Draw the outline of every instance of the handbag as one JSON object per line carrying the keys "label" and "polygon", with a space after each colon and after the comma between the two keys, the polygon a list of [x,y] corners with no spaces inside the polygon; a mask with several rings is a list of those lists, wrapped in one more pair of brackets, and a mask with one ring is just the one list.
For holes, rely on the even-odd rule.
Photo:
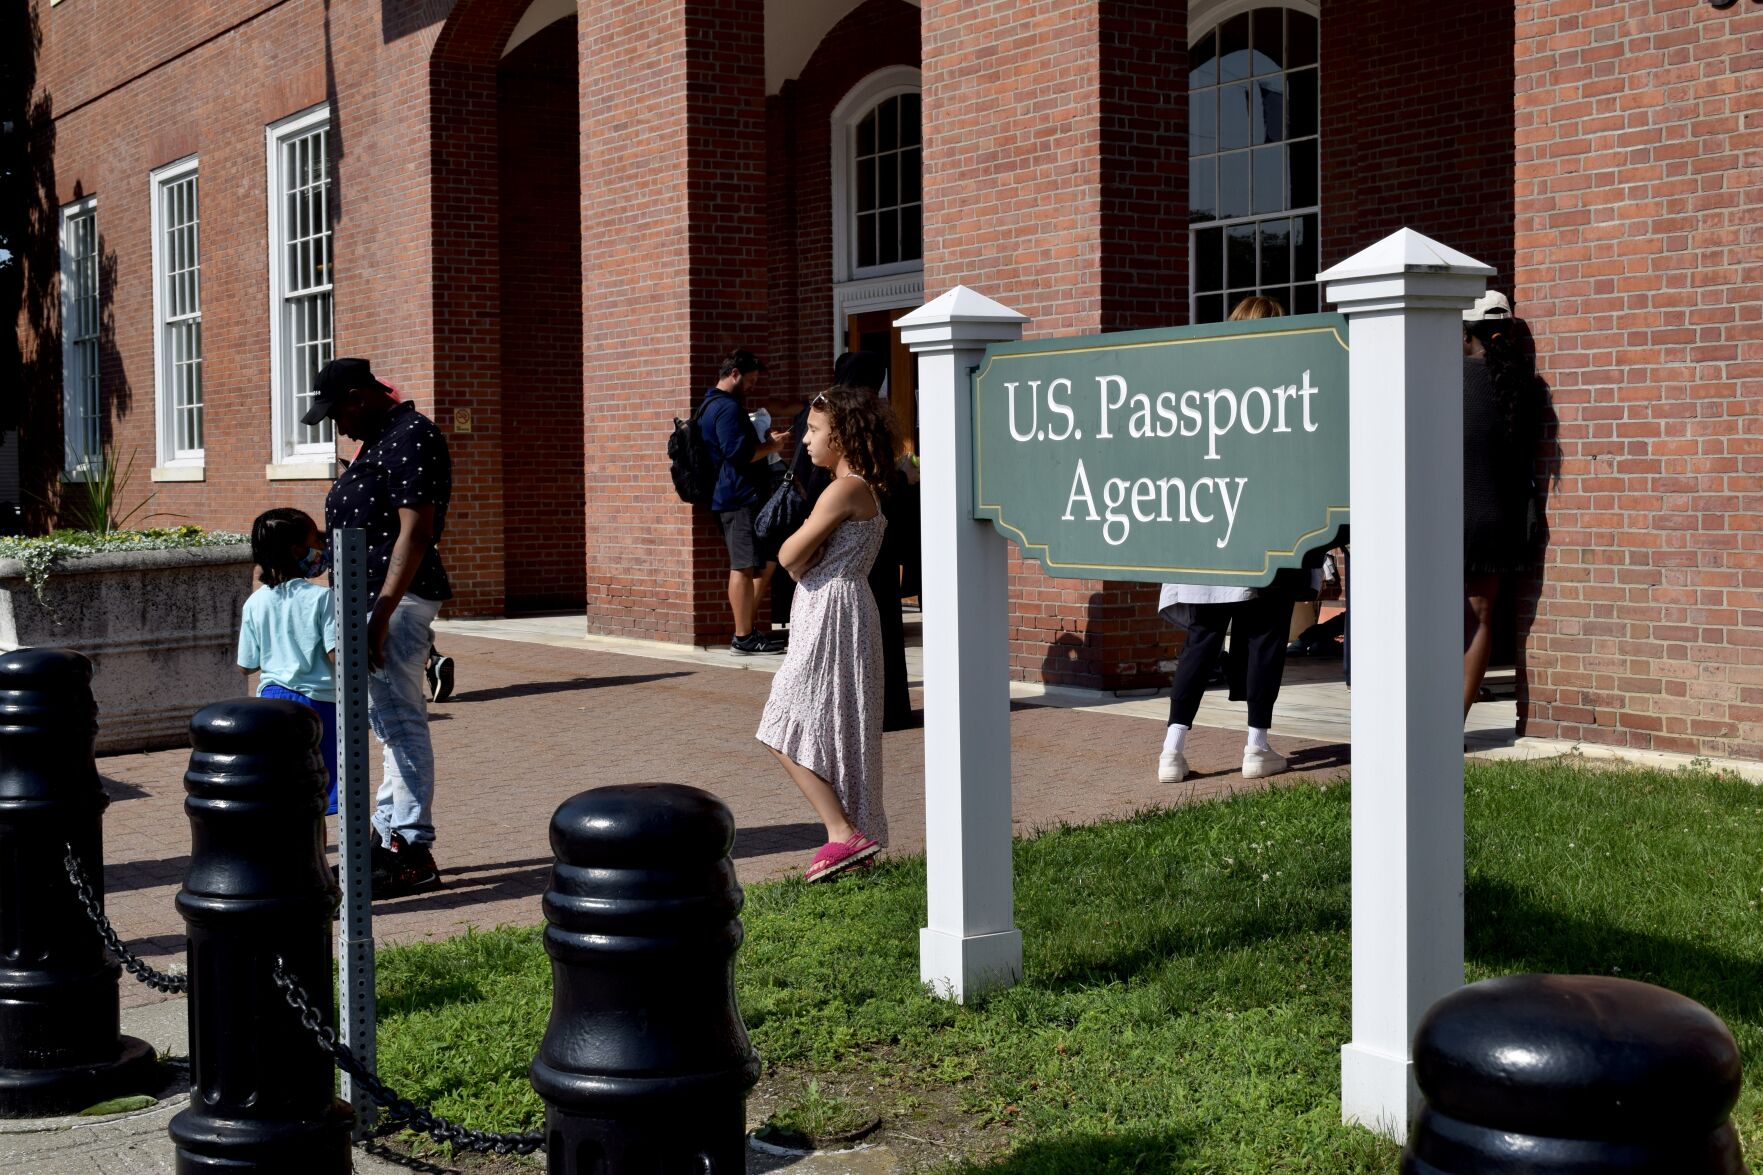
{"label": "handbag", "polygon": [[780,544],[797,530],[805,522],[810,510],[807,500],[796,484],[793,473],[786,472],[755,518],[753,526],[755,536],[760,542],[773,545]]}

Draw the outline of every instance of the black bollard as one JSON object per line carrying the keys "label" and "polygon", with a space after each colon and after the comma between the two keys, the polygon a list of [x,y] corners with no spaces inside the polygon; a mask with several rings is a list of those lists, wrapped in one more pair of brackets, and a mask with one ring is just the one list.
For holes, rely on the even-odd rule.
{"label": "black bollard", "polygon": [[1721,1020],[1697,1002],[1663,988],[1624,979],[1594,976],[1522,975],[1477,982],[1438,1001],[1422,1019],[1413,1048],[1416,1078],[1427,1103],[1418,1117],[1400,1168],[1403,1175],[1479,1175],[1486,1172],[1523,1172],[1527,1175],[1745,1175],[1739,1142],[1728,1115],[1738,1096],[1741,1076],[1737,1044]]}
{"label": "black bollard", "polygon": [[96,927],[78,900],[62,860],[70,842],[100,905],[102,901],[102,815],[108,803],[93,760],[97,716],[90,685],[93,667],[83,655],[67,649],[24,649],[0,655],[0,1116],[14,1117],[75,1112],[122,1093],[150,1091],[157,1082],[156,1055],[144,1041],[120,1036],[119,965],[109,959]]}
{"label": "black bollard", "polygon": [[735,1003],[732,960],[744,934],[738,915],[744,900],[730,857],[734,820],[724,803],[699,789],[669,783],[609,786],[577,795],[558,807],[549,833],[556,860],[543,904],[547,920],[545,943],[553,969],[553,1003],[547,1030],[530,1071],[534,1087],[547,1104],[548,1171],[553,1175],[676,1175],[737,1175],[745,1170],[745,1100],[760,1068]]}
{"label": "black bollard", "polygon": [[313,710],[286,700],[249,698],[209,705],[192,719],[192,752],[185,780],[192,839],[190,867],[176,903],[187,925],[190,992],[188,1011],[192,1070],[192,1103],[169,1123],[180,1175],[212,1171],[342,1173],[350,1171],[353,1110],[334,1096],[334,1065],[271,980],[276,958],[283,958],[328,1027],[335,1024],[330,918],[339,898],[322,853],[326,774],[318,749],[320,724]]}

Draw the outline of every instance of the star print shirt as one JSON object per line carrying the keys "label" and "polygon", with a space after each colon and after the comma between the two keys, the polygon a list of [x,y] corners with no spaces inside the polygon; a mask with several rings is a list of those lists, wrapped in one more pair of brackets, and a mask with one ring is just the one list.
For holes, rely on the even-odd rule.
{"label": "star print shirt", "polygon": [[376,599],[384,583],[392,551],[400,530],[399,507],[435,506],[433,534],[408,594],[439,602],[451,598],[450,584],[437,549],[443,531],[451,490],[451,464],[446,440],[435,424],[406,401],[393,407],[384,433],[366,445],[335,481],[326,499],[326,528],[360,528],[366,532],[369,596]]}

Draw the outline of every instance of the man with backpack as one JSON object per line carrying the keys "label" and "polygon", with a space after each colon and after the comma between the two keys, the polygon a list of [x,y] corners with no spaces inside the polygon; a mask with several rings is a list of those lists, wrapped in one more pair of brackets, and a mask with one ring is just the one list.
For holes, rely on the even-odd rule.
{"label": "man with backpack", "polygon": [[739,655],[784,653],[785,641],[756,629],[759,606],[768,588],[776,563],[762,558],[752,524],[770,489],[766,461],[789,438],[789,429],[773,429],[765,442],[760,441],[745,406],[744,396],[756,388],[765,366],[748,350],[736,350],[722,363],[717,384],[705,392],[696,420],[716,473],[708,505],[720,522],[731,563],[728,591],[735,633],[729,649]]}

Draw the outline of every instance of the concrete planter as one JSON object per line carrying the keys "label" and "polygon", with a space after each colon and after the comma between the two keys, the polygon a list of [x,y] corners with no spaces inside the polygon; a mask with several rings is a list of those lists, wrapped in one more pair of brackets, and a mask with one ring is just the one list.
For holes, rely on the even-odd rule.
{"label": "concrete planter", "polygon": [[187,745],[189,718],[204,705],[246,693],[247,679],[235,668],[236,636],[242,605],[252,589],[252,565],[247,544],[180,549],[110,552],[60,562],[50,574],[44,593],[49,609],[38,601],[17,559],[0,559],[0,652],[26,647],[63,647],[78,650],[94,663],[93,689],[99,711],[97,750],[100,754],[148,750]]}

